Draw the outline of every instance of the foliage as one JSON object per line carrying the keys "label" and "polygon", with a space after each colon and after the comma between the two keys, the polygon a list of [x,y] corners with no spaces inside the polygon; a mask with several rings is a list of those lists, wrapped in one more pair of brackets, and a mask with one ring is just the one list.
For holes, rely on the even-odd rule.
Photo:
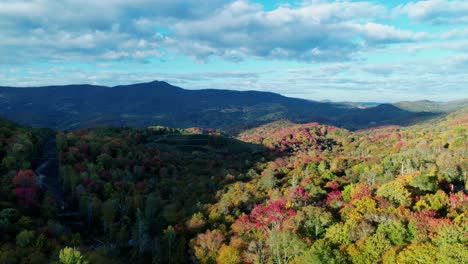
{"label": "foliage", "polygon": [[34,231],[22,230],[16,237],[16,244],[20,247],[24,248],[28,246],[32,243],[35,236]]}
{"label": "foliage", "polygon": [[241,252],[236,248],[232,246],[224,245],[223,245],[219,251],[219,254],[217,258],[217,263],[222,264],[237,264],[241,263],[242,255],[241,257]]}
{"label": "foliage", "polygon": [[81,253],[81,252],[76,249],[67,247],[65,247],[60,251],[59,256],[60,263],[65,264],[86,264],[88,263],[84,258]]}
{"label": "foliage", "polygon": [[269,247],[273,262],[273,263],[277,264],[288,263],[297,256],[301,255],[305,251],[306,245],[296,234],[286,231],[272,231],[267,239],[267,243]]}
{"label": "foliage", "polygon": [[39,175],[35,174],[34,157],[41,151],[41,132],[19,127],[9,123],[0,128],[1,187],[0,198],[0,263],[87,263],[123,263],[131,261],[137,263],[375,263],[463,263],[467,256],[468,211],[466,145],[468,119],[466,109],[429,122],[404,128],[393,126],[352,132],[342,129],[316,123],[298,124],[282,121],[243,132],[236,140],[219,131],[193,128],[188,130],[157,127],[146,129],[118,128],[101,128],[58,133],[56,138],[59,157],[58,188],[62,188],[63,197],[44,192]]}

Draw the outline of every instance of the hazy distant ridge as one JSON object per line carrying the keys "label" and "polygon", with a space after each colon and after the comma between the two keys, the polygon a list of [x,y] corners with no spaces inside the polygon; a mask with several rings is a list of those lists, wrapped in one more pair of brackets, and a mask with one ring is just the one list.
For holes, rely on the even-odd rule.
{"label": "hazy distant ridge", "polygon": [[[269,92],[207,89],[203,90],[188,90],[173,86],[165,82],[155,81],[153,82],[111,87],[88,85],[77,85],[34,87],[26,88],[0,87],[0,114],[20,123],[37,127],[48,127],[62,129],[73,129],[96,126],[123,126],[144,127],[152,125],[161,125],[175,127],[201,127],[218,128],[237,131],[243,129],[282,119],[288,119],[294,122],[319,122],[351,129],[357,129],[381,125],[396,124],[410,124],[438,113],[466,106],[467,99],[456,104],[428,102],[417,108],[411,103],[383,104],[373,107],[362,107],[352,104],[321,102],[292,98]],[[433,113],[418,113],[420,110]],[[435,111],[426,111],[432,107]]]}

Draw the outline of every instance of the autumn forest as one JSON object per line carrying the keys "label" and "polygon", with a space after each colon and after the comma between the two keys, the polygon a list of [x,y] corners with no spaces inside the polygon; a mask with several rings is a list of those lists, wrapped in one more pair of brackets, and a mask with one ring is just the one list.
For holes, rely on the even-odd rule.
{"label": "autumn forest", "polygon": [[61,132],[23,127],[6,120],[1,120],[0,137],[1,182],[0,199],[0,263],[183,263],[413,263],[464,263],[468,258],[467,178],[468,132],[468,113],[467,108],[408,127],[389,126],[353,131],[317,123],[295,124],[284,119],[230,136],[219,130],[194,128],[178,129],[164,127],[134,128],[100,128]]}

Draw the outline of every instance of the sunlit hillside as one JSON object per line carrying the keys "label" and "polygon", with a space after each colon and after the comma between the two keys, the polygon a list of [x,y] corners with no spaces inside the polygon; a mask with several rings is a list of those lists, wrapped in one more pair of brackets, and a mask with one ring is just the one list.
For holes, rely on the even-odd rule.
{"label": "sunlit hillside", "polygon": [[[464,109],[421,124],[405,128],[390,126],[354,132],[317,123],[296,124],[283,120],[241,133],[237,140],[212,131],[174,129],[155,127],[146,129],[104,128],[56,134],[58,161],[56,178],[39,179],[37,168],[41,149],[47,153],[41,142],[51,140],[50,132],[22,128],[2,120],[2,190],[0,214],[2,235],[0,253],[1,263],[56,260],[60,249],[63,254],[75,248],[82,258],[94,263],[122,263],[129,260],[147,263],[184,263],[194,260],[201,263],[412,263],[421,259],[430,262],[462,263],[467,257],[467,164],[468,110]],[[46,185],[56,185],[59,191]]]}

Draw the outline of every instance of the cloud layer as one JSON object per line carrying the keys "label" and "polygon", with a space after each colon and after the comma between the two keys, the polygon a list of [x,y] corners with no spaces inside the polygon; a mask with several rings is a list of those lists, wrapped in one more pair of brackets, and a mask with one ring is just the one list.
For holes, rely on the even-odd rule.
{"label": "cloud layer", "polygon": [[[375,21],[388,15],[388,10],[384,6],[366,2],[336,2],[316,1],[304,2],[298,6],[284,5],[270,11],[264,11],[262,5],[242,0],[231,2],[219,0],[192,1],[174,0],[111,0],[107,1],[51,0],[14,1],[8,0],[0,3],[0,36],[3,40],[0,46],[4,63],[18,63],[28,58],[46,60],[119,60],[123,59],[144,60],[153,57],[161,57],[168,51],[202,60],[215,56],[231,60],[241,60],[248,57],[255,57],[271,59],[288,59],[311,61],[333,61],[349,59],[358,52],[379,45],[406,42],[412,42],[424,39],[425,33],[399,29]],[[408,5],[400,8],[410,14],[413,7]]]}
{"label": "cloud layer", "polygon": [[[417,1],[391,7],[384,1],[342,1],[310,0],[286,2],[268,10],[259,2],[243,0],[114,0],[99,1],[89,0],[5,0],[0,2],[0,75],[3,79],[3,85],[51,84],[61,80],[68,82],[78,81],[108,84],[118,84],[122,79],[126,82],[162,78],[190,87],[243,88],[268,89],[286,94],[313,97],[305,91],[329,90],[344,91],[380,91],[390,85],[422,95],[432,87],[428,94],[437,92],[444,87],[459,87],[466,94],[466,83],[459,79],[457,83],[446,79],[459,77],[460,69],[467,69],[466,56],[468,44],[468,1],[435,0]],[[293,83],[298,91],[281,89],[289,82]],[[242,69],[254,61],[261,69]],[[312,74],[310,69],[320,69]],[[173,71],[164,70],[166,66]]]}

